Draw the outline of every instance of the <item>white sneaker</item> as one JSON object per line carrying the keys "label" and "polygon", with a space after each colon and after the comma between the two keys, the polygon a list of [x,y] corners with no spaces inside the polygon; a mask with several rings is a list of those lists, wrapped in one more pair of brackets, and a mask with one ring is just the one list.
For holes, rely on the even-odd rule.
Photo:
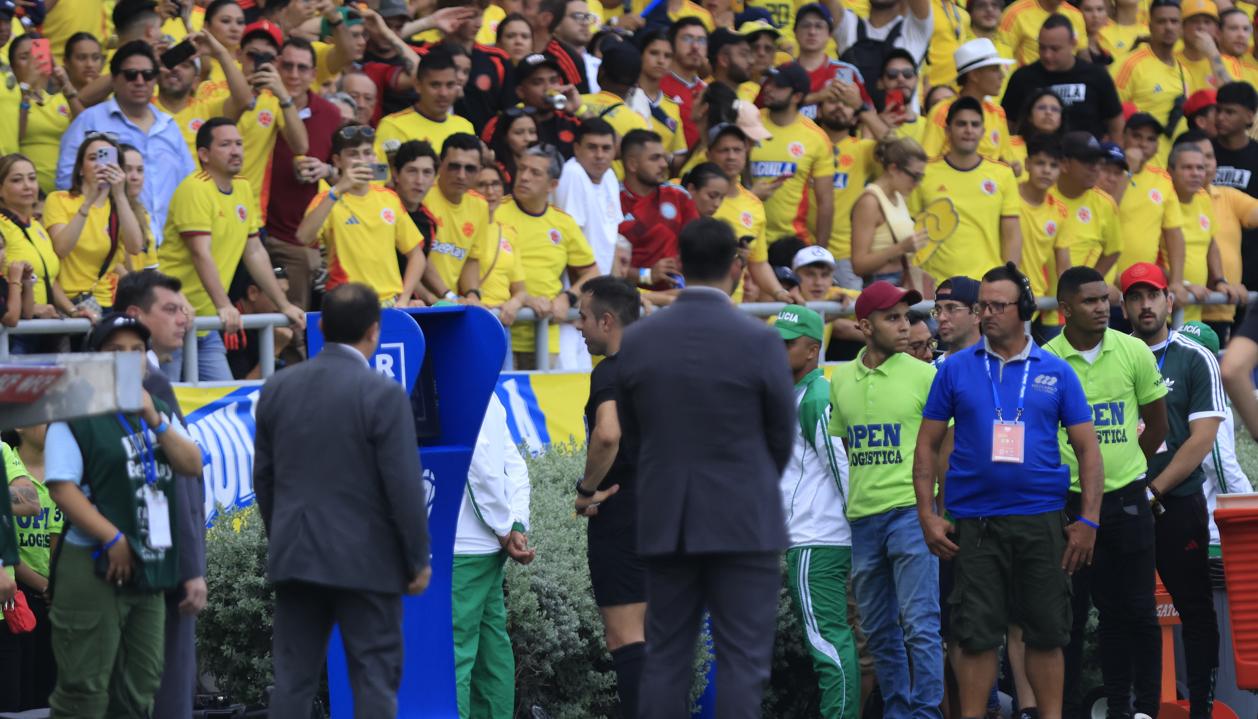
{"label": "white sneaker", "polygon": [[1149,715],[1142,713],[1138,712],[1134,714],[1132,719],[1153,719]]}

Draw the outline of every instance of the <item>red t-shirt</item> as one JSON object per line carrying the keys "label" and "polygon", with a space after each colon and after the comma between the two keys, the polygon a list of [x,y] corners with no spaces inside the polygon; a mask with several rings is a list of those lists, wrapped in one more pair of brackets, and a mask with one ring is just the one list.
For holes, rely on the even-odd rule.
{"label": "red t-shirt", "polygon": [[361,72],[369,77],[377,87],[377,97],[371,120],[372,127],[376,126],[382,118],[383,99],[386,94],[395,94],[393,88],[396,76],[403,70],[400,66],[391,64],[376,62],[369,62],[362,65]]}
{"label": "red t-shirt", "polygon": [[706,83],[701,79],[696,79],[693,85],[688,85],[674,73],[670,72],[660,80],[660,88],[663,93],[678,103],[682,120],[684,135],[688,147],[695,148],[699,139],[699,131],[692,118],[694,102],[707,87]]}
{"label": "red t-shirt", "polygon": [[638,196],[627,189],[622,189],[620,196],[625,220],[618,226],[618,232],[632,244],[631,266],[635,268],[650,268],[660,260],[678,257],[678,235],[684,226],[700,216],[689,194],[683,188],[670,184],[664,184],[648,195]]}
{"label": "red t-shirt", "polygon": [[[272,157],[271,188],[267,209],[265,229],[270,237],[292,244],[299,244],[296,238],[296,231],[304,215],[306,208],[317,192],[318,183],[302,183],[297,180],[293,166],[294,155],[281,134],[277,140]],[[333,134],[342,122],[340,111],[330,102],[315,94],[308,92],[308,106],[298,112],[306,128],[309,139],[309,149],[306,155],[326,162],[330,161]]]}

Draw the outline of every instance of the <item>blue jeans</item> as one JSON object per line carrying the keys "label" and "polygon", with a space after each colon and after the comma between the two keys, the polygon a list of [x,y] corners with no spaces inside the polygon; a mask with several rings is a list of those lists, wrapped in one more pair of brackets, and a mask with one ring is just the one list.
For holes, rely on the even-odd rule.
{"label": "blue jeans", "polygon": [[891,510],[852,521],[852,580],[868,650],[873,657],[877,679],[885,704],[885,719],[941,719],[939,707],[943,699],[943,645],[940,627],[938,559],[926,547],[914,507]]}
{"label": "blue jeans", "polygon": [[[211,331],[197,338],[198,381],[204,382],[231,381],[234,379],[226,358],[226,349],[219,331]],[[181,348],[173,352],[170,362],[161,365],[161,370],[171,382],[183,381],[183,352]]]}

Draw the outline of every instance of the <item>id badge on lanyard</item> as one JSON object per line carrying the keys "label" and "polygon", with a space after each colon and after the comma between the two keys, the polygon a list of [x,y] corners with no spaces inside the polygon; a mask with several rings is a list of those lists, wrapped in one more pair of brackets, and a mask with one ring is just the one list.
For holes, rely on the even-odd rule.
{"label": "id badge on lanyard", "polygon": [[1025,392],[1029,369],[1029,359],[1024,361],[1016,414],[1012,421],[1005,420],[997,386],[990,373],[990,361],[984,356],[984,364],[993,393],[996,417],[993,422],[991,462],[995,462],[1020,464],[1024,462],[1025,452],[1025,424],[1021,420],[1023,413]]}
{"label": "id badge on lanyard", "polygon": [[[148,438],[148,425],[141,416],[139,433],[143,444],[143,449],[136,447],[144,469],[145,477],[145,484],[141,491],[144,500],[148,527],[147,545],[151,549],[168,549],[173,546],[168,499],[157,487],[157,466],[154,449]],[[120,413],[117,417],[128,437],[134,432]]]}

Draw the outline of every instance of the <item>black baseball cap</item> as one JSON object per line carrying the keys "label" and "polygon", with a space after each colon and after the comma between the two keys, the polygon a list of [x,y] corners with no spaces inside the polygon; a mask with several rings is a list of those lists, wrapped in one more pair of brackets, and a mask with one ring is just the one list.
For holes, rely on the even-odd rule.
{"label": "black baseball cap", "polygon": [[1161,134],[1164,132],[1164,125],[1152,115],[1145,112],[1136,112],[1127,119],[1125,126],[1125,130],[1130,130],[1145,127],[1152,127],[1156,133]]}
{"label": "black baseball cap", "polygon": [[563,71],[557,58],[549,53],[531,53],[523,58],[515,67],[515,78],[517,83],[521,83],[535,71],[540,68],[548,67],[563,75]]}
{"label": "black baseball cap", "polygon": [[745,36],[725,28],[717,28],[708,36],[708,48],[707,53],[709,63],[714,65],[721,49],[730,45],[745,44],[749,42]]}
{"label": "black baseball cap", "polygon": [[1068,159],[1090,162],[1098,161],[1104,157],[1106,153],[1094,136],[1090,133],[1085,131],[1072,131],[1063,135],[1061,143],[1063,156]]}
{"label": "black baseball cap", "polygon": [[772,82],[780,87],[789,88],[798,93],[808,94],[811,87],[811,81],[807,72],[798,62],[788,62],[774,68],[770,68],[767,72],[768,81]]}
{"label": "black baseball cap", "polygon": [[129,330],[137,333],[148,346],[151,332],[138,320],[123,313],[110,313],[101,318],[89,334],[87,345],[90,350],[98,352],[114,333],[125,330]]}
{"label": "black baseball cap", "polygon": [[609,43],[603,50],[602,63],[600,67],[607,81],[621,85],[632,86],[637,84],[642,67],[641,54],[633,45],[623,42]]}
{"label": "black baseball cap", "polygon": [[12,18],[16,13],[17,8],[14,0],[0,0],[0,17],[5,17]]}

